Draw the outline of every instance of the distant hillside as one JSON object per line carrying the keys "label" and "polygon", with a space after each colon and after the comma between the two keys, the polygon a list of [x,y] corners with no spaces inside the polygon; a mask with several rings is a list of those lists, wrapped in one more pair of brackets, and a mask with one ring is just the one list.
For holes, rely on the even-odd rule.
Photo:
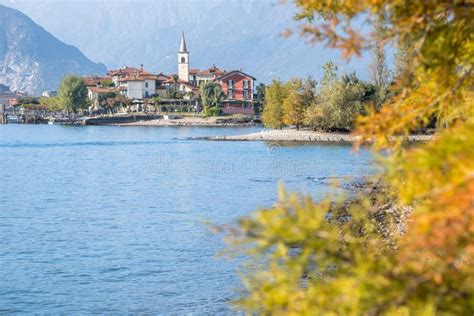
{"label": "distant hillside", "polygon": [[29,17],[14,9],[0,5],[0,83],[9,86],[12,91],[19,90],[33,94],[49,89],[55,89],[64,75],[69,73],[80,74],[101,74],[107,71],[104,64],[96,64],[83,55],[76,47],[64,44],[41,27],[33,22]]}
{"label": "distant hillside", "polygon": [[296,10],[291,4],[279,5],[280,0],[184,0],[162,1],[136,0],[91,0],[85,1],[41,0],[41,7],[36,1],[16,0],[0,0],[0,2],[21,10],[27,14],[60,39],[78,47],[93,59],[104,63],[110,68],[117,68],[125,65],[134,66],[144,64],[145,68],[153,71],[176,72],[176,52],[178,48],[180,35],[184,30],[190,54],[191,68],[206,68],[214,64],[225,69],[242,69],[258,77],[258,81],[267,82],[276,77],[285,79],[298,75],[312,75],[318,78],[321,74],[321,67],[326,60],[330,59],[338,63],[342,71],[356,71],[362,78],[367,78],[367,70],[368,58],[355,59],[348,63],[340,59],[340,52],[317,46],[307,45],[303,39],[297,36],[286,39],[278,35],[289,27],[297,27],[292,18]]}

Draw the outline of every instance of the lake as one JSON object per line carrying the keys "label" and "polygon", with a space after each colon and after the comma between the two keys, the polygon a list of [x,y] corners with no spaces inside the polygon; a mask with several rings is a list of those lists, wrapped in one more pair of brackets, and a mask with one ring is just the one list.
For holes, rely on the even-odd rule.
{"label": "lake", "polygon": [[318,199],[331,189],[332,178],[354,179],[374,172],[369,152],[354,153],[349,145],[309,144],[285,144],[258,142],[224,142],[189,140],[188,137],[250,133],[261,128],[143,127],[113,127],[105,126],[71,127],[51,125],[1,125],[0,134],[0,313],[68,314],[73,313],[127,314],[131,313],[154,314],[228,314],[233,312],[227,302],[235,296],[241,284],[236,273],[237,262],[218,255],[225,247],[220,236],[214,235],[205,223],[206,219],[217,224],[230,223],[260,207],[269,207],[276,199],[278,183],[283,181],[288,189],[311,194]]}

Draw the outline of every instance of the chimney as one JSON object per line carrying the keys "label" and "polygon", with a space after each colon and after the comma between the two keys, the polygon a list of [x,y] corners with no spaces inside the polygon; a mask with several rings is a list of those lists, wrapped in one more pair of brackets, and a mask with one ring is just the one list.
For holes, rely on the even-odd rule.
{"label": "chimney", "polygon": [[144,67],[143,69],[143,64],[142,65],[141,63],[140,68],[143,73]]}

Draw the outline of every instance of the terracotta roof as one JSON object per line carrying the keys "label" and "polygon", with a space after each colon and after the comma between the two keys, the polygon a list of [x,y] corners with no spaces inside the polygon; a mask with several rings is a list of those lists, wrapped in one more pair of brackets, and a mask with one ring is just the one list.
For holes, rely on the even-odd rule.
{"label": "terracotta roof", "polygon": [[109,76],[99,77],[101,76],[91,76],[87,77],[83,77],[83,79],[85,82],[87,86],[96,86],[101,82],[99,81],[106,80],[111,80],[111,77]]}
{"label": "terracotta roof", "polygon": [[211,75],[218,76],[224,75],[225,73],[224,71],[218,68],[214,65],[213,66],[205,70],[198,72],[198,75],[203,75],[207,76]]}
{"label": "terracotta roof", "polygon": [[200,70],[198,69],[189,69],[189,74],[196,74],[200,72]]}
{"label": "terracotta roof", "polygon": [[94,93],[110,93],[117,92],[120,90],[116,89],[105,88],[97,87],[88,87],[89,90]]}
{"label": "terracotta roof", "polygon": [[[164,83],[174,83],[173,75],[169,76],[168,75],[168,79],[164,80]],[[183,81],[181,80],[178,79],[177,83],[178,82]]]}
{"label": "terracotta roof", "polygon": [[239,70],[234,70],[229,72],[228,72],[217,78],[214,80],[223,80],[224,78],[234,74],[238,73],[245,77],[252,78],[250,79],[256,80],[256,78],[245,73]]}
{"label": "terracotta roof", "polygon": [[152,74],[148,73],[145,73],[139,72],[127,76],[118,80],[120,82],[135,81],[154,80],[158,80],[158,77]]}
{"label": "terracotta roof", "polygon": [[181,80],[178,80],[179,83],[193,90],[199,90],[199,87],[196,86],[189,82]]}
{"label": "terracotta roof", "polygon": [[107,73],[108,75],[113,76],[120,75],[124,75],[128,76],[138,72],[142,74],[150,75],[154,75],[153,74],[149,72],[142,69],[143,68],[139,68],[129,67],[127,66],[117,70],[112,70]]}
{"label": "terracotta roof", "polygon": [[158,79],[159,80],[163,81],[170,78],[171,77],[162,73],[161,73],[157,75]]}

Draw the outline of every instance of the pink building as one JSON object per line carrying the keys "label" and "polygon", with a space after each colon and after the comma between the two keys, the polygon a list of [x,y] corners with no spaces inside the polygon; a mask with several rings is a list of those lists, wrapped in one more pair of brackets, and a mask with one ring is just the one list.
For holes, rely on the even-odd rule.
{"label": "pink building", "polygon": [[243,114],[254,115],[255,113],[253,106],[253,95],[255,78],[241,71],[235,70],[226,73],[214,80],[222,85],[222,88],[225,98],[222,111],[226,114]]}

